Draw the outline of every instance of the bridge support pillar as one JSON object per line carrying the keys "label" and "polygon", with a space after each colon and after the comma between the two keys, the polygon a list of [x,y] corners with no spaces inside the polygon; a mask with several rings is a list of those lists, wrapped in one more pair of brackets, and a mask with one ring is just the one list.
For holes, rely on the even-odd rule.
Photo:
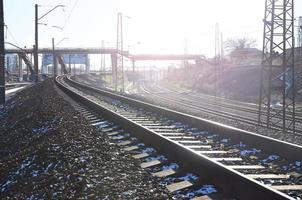
{"label": "bridge support pillar", "polygon": [[132,60],[132,63],[133,73],[135,73],[135,60]]}
{"label": "bridge support pillar", "polygon": [[115,91],[117,91],[117,74],[118,76],[117,69],[117,55],[118,54],[114,53],[112,54],[111,55],[112,72],[112,83],[114,87]]}
{"label": "bridge support pillar", "polygon": [[135,61],[133,58],[132,63],[132,69],[133,73],[132,71],[133,75],[132,77],[133,79],[133,86],[134,88],[137,81],[136,80],[137,76],[136,78],[135,67]]}
{"label": "bridge support pillar", "polygon": [[88,56],[85,64],[85,68],[86,74],[89,74],[90,72],[90,63],[88,59]]}
{"label": "bridge support pillar", "polygon": [[54,77],[56,77],[58,72],[58,64],[57,57],[55,54],[53,57],[53,71]]}
{"label": "bridge support pillar", "polygon": [[23,66],[22,59],[18,54],[18,65],[19,69],[18,67],[19,75],[19,81],[22,82],[23,80]]}

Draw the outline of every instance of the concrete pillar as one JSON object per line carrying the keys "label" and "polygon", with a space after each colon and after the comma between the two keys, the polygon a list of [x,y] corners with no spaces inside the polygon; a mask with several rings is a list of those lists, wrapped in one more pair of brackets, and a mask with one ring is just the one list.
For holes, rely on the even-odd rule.
{"label": "concrete pillar", "polygon": [[86,68],[85,69],[87,74],[91,73],[90,72],[90,63],[88,55],[86,57],[86,61],[85,66]]}
{"label": "concrete pillar", "polygon": [[53,65],[54,73],[54,77],[58,75],[58,66],[57,57],[56,53],[53,57]]}
{"label": "concrete pillar", "polygon": [[18,61],[19,73],[19,81],[22,82],[23,80],[23,66],[22,59],[19,55],[18,57]]}
{"label": "concrete pillar", "polygon": [[118,54],[115,53],[111,54],[111,58],[112,70],[112,80],[113,86],[115,91],[117,91],[118,82],[117,79],[118,78],[117,75],[118,75],[117,70],[117,55]]}

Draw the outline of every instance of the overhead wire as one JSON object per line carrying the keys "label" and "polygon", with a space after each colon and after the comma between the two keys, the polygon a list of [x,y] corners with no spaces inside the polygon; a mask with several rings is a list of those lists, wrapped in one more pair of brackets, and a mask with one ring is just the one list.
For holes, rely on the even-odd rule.
{"label": "overhead wire", "polygon": [[66,19],[62,28],[63,29],[65,29],[66,26],[68,21],[70,20],[71,16],[77,5],[79,1],[80,0],[76,0],[69,14]]}
{"label": "overhead wire", "polygon": [[7,25],[5,25],[7,33],[8,33],[16,45],[17,44],[19,46],[23,46],[18,42],[17,41],[12,33]]}

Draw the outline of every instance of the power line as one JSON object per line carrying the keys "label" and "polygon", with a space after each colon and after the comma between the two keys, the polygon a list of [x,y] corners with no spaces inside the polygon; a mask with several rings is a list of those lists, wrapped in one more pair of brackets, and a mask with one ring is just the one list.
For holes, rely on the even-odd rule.
{"label": "power line", "polygon": [[20,42],[19,44],[10,30],[6,24],[6,29],[8,33],[16,45],[17,44],[19,46],[23,46],[21,45],[20,44]]}
{"label": "power line", "polygon": [[76,0],[76,1],[73,6],[69,14],[66,19],[62,28],[63,29],[66,27],[67,23],[70,19],[71,16],[79,1],[80,0]]}

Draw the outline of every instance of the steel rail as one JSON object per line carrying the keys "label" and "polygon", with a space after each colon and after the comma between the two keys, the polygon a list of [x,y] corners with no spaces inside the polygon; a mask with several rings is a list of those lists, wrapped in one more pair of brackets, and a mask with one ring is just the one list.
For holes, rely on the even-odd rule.
{"label": "steel rail", "polygon": [[[164,95],[160,93],[153,93],[149,91],[148,95],[151,95],[166,102],[171,102],[176,105],[176,104],[200,111],[209,114],[216,116],[222,117],[227,119],[239,121],[246,124],[258,126],[258,119],[252,116],[252,114],[257,114],[258,116],[258,111],[256,112],[253,111],[248,109],[244,110],[243,109],[236,106],[228,106],[228,108],[233,110],[233,112],[228,111],[224,110],[219,110],[217,109],[218,105],[221,109],[224,109],[224,104],[217,103],[199,102],[198,103],[200,104],[194,104],[190,98],[188,97],[182,97],[176,96],[172,94],[166,93]],[[270,129],[275,130],[279,131],[282,130],[282,126],[277,124],[272,125]],[[302,130],[297,129],[295,134],[298,135],[302,135]],[[301,118],[297,118],[297,122],[302,122]],[[244,111],[240,114],[241,113],[233,113],[236,111]],[[213,107],[208,107],[211,105]]]}
{"label": "steel rail", "polygon": [[160,135],[153,131],[136,123],[117,113],[106,108],[73,90],[63,80],[70,84],[72,84],[85,90],[113,98],[124,102],[133,105],[152,111],[183,122],[205,130],[222,133],[226,136],[230,137],[236,141],[243,141],[263,149],[268,152],[273,152],[292,160],[301,159],[302,147],[266,137],[210,121],[168,109],[146,103],[119,95],[70,80],[63,77],[59,77],[55,79],[59,87],[67,93],[83,102],[88,106],[123,125],[126,129],[131,130],[138,138],[168,154],[172,158],[186,164],[185,166],[199,175],[206,176],[206,179],[216,182],[228,196],[235,196],[240,199],[294,199],[276,190],[262,184],[218,162],[214,161],[203,155],[197,154],[194,151]]}
{"label": "steel rail", "polygon": [[[198,95],[186,94],[186,96],[182,96],[178,93],[173,90],[167,89],[168,93],[164,94],[170,95],[174,95],[178,98],[182,98],[184,100],[192,102],[190,103],[196,102],[196,106],[199,103],[215,106],[220,106],[224,108],[228,108],[230,109],[243,111],[249,113],[254,113],[258,115],[259,110],[258,105],[249,103],[242,102],[234,100],[232,100],[220,97],[216,97],[208,95]],[[296,120],[301,121],[302,123],[302,117],[301,119],[302,113],[297,112],[299,113],[296,113]],[[153,95],[154,91],[154,87],[152,87],[152,90],[146,90]],[[287,115],[290,116],[292,115],[292,112],[288,111],[287,110]],[[275,112],[279,111],[276,109],[271,110]],[[142,87],[146,88],[145,83]],[[163,93],[159,93],[157,94],[161,94]]]}

